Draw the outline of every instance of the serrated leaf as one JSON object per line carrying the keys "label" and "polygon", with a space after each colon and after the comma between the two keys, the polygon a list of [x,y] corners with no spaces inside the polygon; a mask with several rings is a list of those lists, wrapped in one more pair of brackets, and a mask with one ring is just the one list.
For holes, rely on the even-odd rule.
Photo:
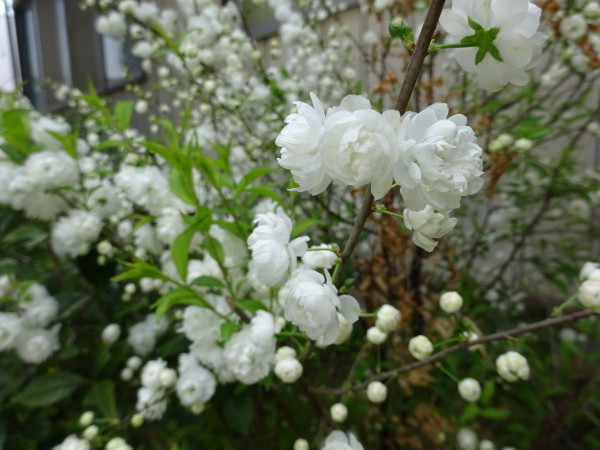
{"label": "serrated leaf", "polygon": [[23,391],[12,398],[13,402],[30,407],[39,407],[51,405],[67,397],[78,388],[82,378],[66,373],[58,373],[43,375],[34,379],[30,384],[25,387]]}
{"label": "serrated leaf", "polygon": [[250,184],[259,178],[265,175],[274,171],[275,169],[267,167],[259,167],[247,173],[243,176],[234,193],[234,200],[238,198],[246,189]]}
{"label": "serrated leaf", "polygon": [[95,383],[93,387],[87,393],[83,400],[83,405],[96,406],[102,414],[104,418],[117,418],[118,416],[116,405],[116,401],[114,389],[114,382],[111,380],[102,380]]}
{"label": "serrated leaf", "polygon": [[212,287],[217,288],[223,288],[225,287],[222,281],[216,278],[209,276],[201,276],[194,279],[190,284],[194,286]]}
{"label": "serrated leaf", "polygon": [[238,300],[234,303],[238,306],[243,309],[254,313],[255,312],[259,310],[268,310],[264,304],[260,301],[255,299],[241,299],[243,300]]}

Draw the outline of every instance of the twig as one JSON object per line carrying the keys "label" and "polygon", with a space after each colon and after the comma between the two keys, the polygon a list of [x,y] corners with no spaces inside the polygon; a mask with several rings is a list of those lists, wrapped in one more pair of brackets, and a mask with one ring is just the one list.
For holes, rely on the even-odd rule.
{"label": "twig", "polygon": [[590,317],[598,313],[592,310],[583,310],[567,315],[555,318],[546,319],[529,325],[495,333],[490,335],[484,336],[474,340],[462,342],[447,348],[425,359],[418,361],[375,375],[369,379],[349,387],[336,389],[324,388],[315,388],[313,392],[337,395],[342,395],[350,391],[358,391],[367,387],[370,382],[375,381],[380,381],[424,367],[438,362],[444,359],[448,356],[470,347],[504,339],[519,335],[554,326],[561,325]]}
{"label": "twig", "polygon": [[[446,0],[433,0],[427,14],[413,54],[409,62],[406,75],[399,94],[395,108],[401,115],[405,112],[409,101],[417,81],[432,38],[438,23],[439,18]],[[364,201],[354,223],[353,228],[344,248],[341,259],[340,266],[333,280],[334,284],[339,288],[344,271],[353,252],[365,223],[371,212],[371,208],[374,198],[369,189],[367,189]]]}

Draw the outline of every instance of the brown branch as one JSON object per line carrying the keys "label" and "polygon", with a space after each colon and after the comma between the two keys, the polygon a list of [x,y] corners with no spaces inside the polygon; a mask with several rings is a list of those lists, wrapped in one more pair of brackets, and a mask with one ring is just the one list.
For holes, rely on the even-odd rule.
{"label": "brown branch", "polygon": [[418,361],[375,375],[369,379],[349,387],[336,389],[326,388],[315,388],[313,392],[337,395],[342,395],[350,391],[358,391],[367,387],[370,382],[386,380],[391,377],[412,371],[422,367],[436,363],[444,359],[448,356],[473,346],[479,345],[500,340],[554,326],[561,325],[590,317],[598,313],[592,310],[584,310],[560,317],[546,319],[529,325],[495,333],[474,340],[462,342],[449,347],[422,360]]}
{"label": "brown branch", "polygon": [[[441,12],[446,0],[433,0],[428,11],[413,54],[410,59],[406,74],[399,94],[395,108],[401,115],[405,112],[409,101],[417,81],[426,56],[427,56],[430,43],[438,23]],[[336,272],[333,282],[339,288],[344,271],[355,248],[359,237],[366,221],[370,215],[374,198],[369,189],[367,190],[364,201],[354,223],[348,240],[344,248],[341,259],[340,266]]]}

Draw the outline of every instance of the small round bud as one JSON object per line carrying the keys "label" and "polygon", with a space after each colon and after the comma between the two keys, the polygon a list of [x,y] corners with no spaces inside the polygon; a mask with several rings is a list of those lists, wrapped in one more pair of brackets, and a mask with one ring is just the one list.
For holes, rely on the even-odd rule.
{"label": "small round bud", "polygon": [[130,422],[131,425],[136,428],[140,427],[143,423],[144,422],[144,418],[141,413],[136,413],[131,417]]}
{"label": "small round bud", "polygon": [[97,244],[97,250],[99,254],[104,255],[110,255],[112,251],[113,247],[111,243],[107,240],[103,240]]}
{"label": "small round bud", "polygon": [[159,377],[161,386],[167,388],[174,386],[177,381],[177,373],[174,369],[170,368],[165,368],[161,370]]}
{"label": "small round bud", "polygon": [[530,371],[526,358],[514,351],[510,351],[500,356],[496,360],[496,365],[499,375],[508,382],[514,382],[519,379],[528,380]]}
{"label": "small round bud", "polygon": [[336,403],[330,407],[330,413],[332,420],[338,423],[340,423],[344,421],[347,417],[348,413],[348,409],[347,408],[344,404],[340,403]]}
{"label": "small round bud", "polygon": [[377,312],[376,327],[380,329],[383,333],[388,333],[394,330],[398,325],[401,319],[401,314],[399,310],[390,305],[385,304]]}
{"label": "small round bud", "polygon": [[459,293],[454,291],[446,292],[440,297],[440,307],[447,313],[451,314],[459,311],[462,306],[463,302],[463,298]]}
{"label": "small round bud", "polygon": [[296,359],[290,358],[284,358],[275,364],[274,373],[285,383],[293,383],[298,380],[301,376],[303,372],[303,367],[301,363]]}
{"label": "small round bud", "polygon": [[382,382],[378,381],[374,381],[368,384],[367,391],[367,399],[373,403],[377,404],[381,403],[385,401],[387,397],[387,388]]}
{"label": "small round bud", "polygon": [[112,323],[105,327],[102,333],[102,339],[103,343],[110,346],[111,345],[118,340],[121,334],[121,329],[119,325],[115,323]]}
{"label": "small round bud", "polygon": [[145,114],[148,110],[148,102],[145,100],[139,99],[135,104],[135,112],[139,114]]}
{"label": "small round bud", "polygon": [[283,346],[279,348],[278,348],[275,355],[275,361],[277,362],[285,358],[289,358],[296,359],[297,355],[295,350],[291,347],[287,346]]}
{"label": "small round bud", "polygon": [[479,442],[479,450],[495,450],[495,446],[493,442],[489,440],[485,439]]}
{"label": "small round bud", "polygon": [[465,378],[459,382],[458,386],[458,390],[461,397],[465,400],[469,402],[474,402],[478,400],[481,394],[481,389],[480,385],[478,381],[472,378]]}
{"label": "small round bud", "polygon": [[94,413],[91,411],[86,411],[80,416],[79,421],[79,425],[83,427],[87,427],[88,426],[93,422],[94,418]]}
{"label": "small round bud", "polygon": [[533,143],[530,139],[524,138],[520,138],[514,142],[513,149],[518,152],[525,152],[529,151],[533,147]]}
{"label": "small round bud", "polygon": [[475,432],[470,429],[466,428],[461,428],[458,432],[456,437],[458,446],[461,450],[476,450],[478,442],[478,438]]}
{"label": "small round bud", "polygon": [[201,413],[205,410],[205,404],[201,402],[198,402],[191,405],[190,410],[193,414],[197,415]]}
{"label": "small round bud", "polygon": [[120,437],[115,437],[110,440],[106,443],[105,450],[123,450],[127,448],[130,448],[124,439]]}
{"label": "small round bud", "polygon": [[379,328],[375,327],[370,327],[367,331],[366,335],[367,341],[373,344],[378,345],[382,344],[387,338],[387,333],[382,332]]}
{"label": "small round bud", "polygon": [[132,370],[136,370],[140,368],[142,364],[142,359],[137,356],[133,356],[127,359],[126,366]]}
{"label": "small round bud", "polygon": [[124,292],[129,295],[133,295],[136,291],[136,285],[133,283],[127,283],[124,288]]}
{"label": "small round bud", "polygon": [[409,351],[414,358],[420,360],[427,358],[433,351],[433,346],[430,340],[426,336],[420,335],[410,339],[409,344]]}
{"label": "small round bud", "polygon": [[596,309],[600,308],[600,280],[590,279],[583,282],[580,286],[578,292],[578,299],[581,304],[586,307],[592,309]]}
{"label": "small round bud", "polygon": [[298,438],[294,443],[293,448],[293,450],[309,450],[309,446],[308,441],[302,438]]}
{"label": "small round bud", "polygon": [[121,371],[120,376],[123,381],[130,381],[133,377],[133,372],[130,368],[126,367]]}
{"label": "small round bud", "polygon": [[97,426],[95,425],[91,425],[86,428],[85,429],[82,434],[83,438],[88,441],[92,441],[94,439],[98,436],[99,430]]}

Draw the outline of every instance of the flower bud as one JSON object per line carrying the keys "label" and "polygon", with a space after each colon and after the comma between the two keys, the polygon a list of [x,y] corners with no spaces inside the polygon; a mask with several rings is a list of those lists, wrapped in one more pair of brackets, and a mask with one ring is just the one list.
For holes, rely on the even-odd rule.
{"label": "flower bud", "polygon": [[344,422],[347,417],[348,413],[348,409],[347,408],[344,404],[340,403],[335,403],[337,404],[332,405],[330,409],[330,413],[332,420],[338,423]]}
{"label": "flower bud", "polygon": [[303,367],[301,363],[296,359],[290,358],[284,358],[276,363],[274,370],[275,374],[285,383],[293,383],[299,379],[303,372]]}
{"label": "flower bud", "polygon": [[377,317],[375,326],[381,331],[385,333],[388,333],[394,330],[398,325],[401,319],[401,314],[399,310],[394,307],[390,305],[386,304],[381,307],[377,312]]}
{"label": "flower bud", "polygon": [[400,38],[404,46],[407,50],[411,50],[415,42],[414,34],[412,28],[404,18],[400,17],[395,17],[390,23],[388,27],[389,31],[391,37]]}
{"label": "flower bud", "polygon": [[370,327],[367,331],[366,335],[367,341],[373,344],[378,345],[382,344],[387,338],[387,333],[382,332],[379,328],[375,327]]}
{"label": "flower bud", "polygon": [[275,355],[275,361],[276,363],[283,359],[288,358],[296,359],[297,355],[296,350],[291,347],[287,346],[283,346],[279,348],[278,348]]}
{"label": "flower bud", "polygon": [[367,399],[373,403],[377,404],[381,403],[385,401],[387,397],[387,388],[382,382],[378,381],[374,381],[368,384],[367,391]]}
{"label": "flower bud", "polygon": [[129,381],[131,380],[133,376],[133,372],[130,368],[126,367],[121,371],[120,376],[123,381]]}
{"label": "flower bud", "polygon": [[465,378],[459,382],[458,386],[458,390],[461,397],[465,400],[469,402],[474,402],[478,400],[481,394],[481,389],[480,385],[478,381],[472,378]]}
{"label": "flower bud", "polygon": [[466,428],[462,428],[458,431],[457,436],[457,441],[458,447],[462,450],[476,450],[478,442],[478,438],[475,432],[470,429]]}
{"label": "flower bud", "polygon": [[112,323],[105,327],[102,333],[102,339],[103,343],[110,346],[119,339],[121,333],[121,329],[119,325],[115,323]]}
{"label": "flower bud", "polygon": [[420,335],[410,339],[409,344],[409,351],[414,358],[420,360],[427,358],[433,351],[433,346],[430,340],[426,336]]}
{"label": "flower bud", "polygon": [[167,388],[174,386],[177,381],[177,373],[174,369],[170,368],[165,368],[161,370],[159,377],[161,386]]}
{"label": "flower bud", "polygon": [[133,371],[138,369],[140,368],[142,364],[142,359],[137,356],[133,356],[127,359],[126,366],[129,368]]}
{"label": "flower bud", "polygon": [[583,281],[593,279],[600,278],[600,264],[592,262],[586,262],[580,271],[579,276],[580,281]]}
{"label": "flower bud", "polygon": [[519,379],[527,380],[529,376],[530,370],[526,358],[514,351],[510,351],[498,357],[496,363],[497,371],[502,378],[509,382],[514,382]]}
{"label": "flower bud", "polygon": [[88,441],[92,441],[94,439],[98,436],[99,430],[97,426],[95,425],[91,425],[86,428],[85,429],[82,434],[83,438]]}
{"label": "flower bud", "polygon": [[533,143],[530,139],[524,138],[520,138],[514,142],[513,149],[518,152],[525,152],[529,151],[533,147]]}
{"label": "flower bud", "polygon": [[124,292],[129,295],[133,295],[136,291],[136,285],[133,283],[127,283],[124,288]]}
{"label": "flower bud", "polygon": [[440,307],[447,313],[451,314],[459,311],[463,303],[463,299],[461,295],[457,292],[454,291],[444,292],[440,298]]}
{"label": "flower bud", "polygon": [[141,413],[137,413],[133,415],[130,420],[130,424],[135,428],[136,428],[140,427],[143,423],[144,422],[144,418]]}
{"label": "flower bud", "polygon": [[597,1],[590,1],[584,6],[583,11],[583,13],[586,18],[590,20],[593,20],[600,19],[600,3]]}
{"label": "flower bud", "polygon": [[94,418],[94,413],[91,411],[86,411],[80,416],[79,421],[79,425],[83,427],[87,427],[88,426],[93,422]]}
{"label": "flower bud", "polygon": [[479,450],[495,450],[495,446],[492,441],[485,439],[483,440],[481,440],[479,444]]}
{"label": "flower bud", "polygon": [[194,403],[190,408],[190,410],[193,414],[197,415],[201,413],[205,410],[205,404],[201,402],[196,402],[198,403]]}
{"label": "flower bud", "polygon": [[298,438],[294,443],[293,448],[293,450],[309,450],[309,446],[308,441],[302,438]]}
{"label": "flower bud", "polygon": [[600,280],[585,280],[580,286],[578,292],[578,299],[581,304],[586,307],[592,309],[596,309],[600,308]]}

